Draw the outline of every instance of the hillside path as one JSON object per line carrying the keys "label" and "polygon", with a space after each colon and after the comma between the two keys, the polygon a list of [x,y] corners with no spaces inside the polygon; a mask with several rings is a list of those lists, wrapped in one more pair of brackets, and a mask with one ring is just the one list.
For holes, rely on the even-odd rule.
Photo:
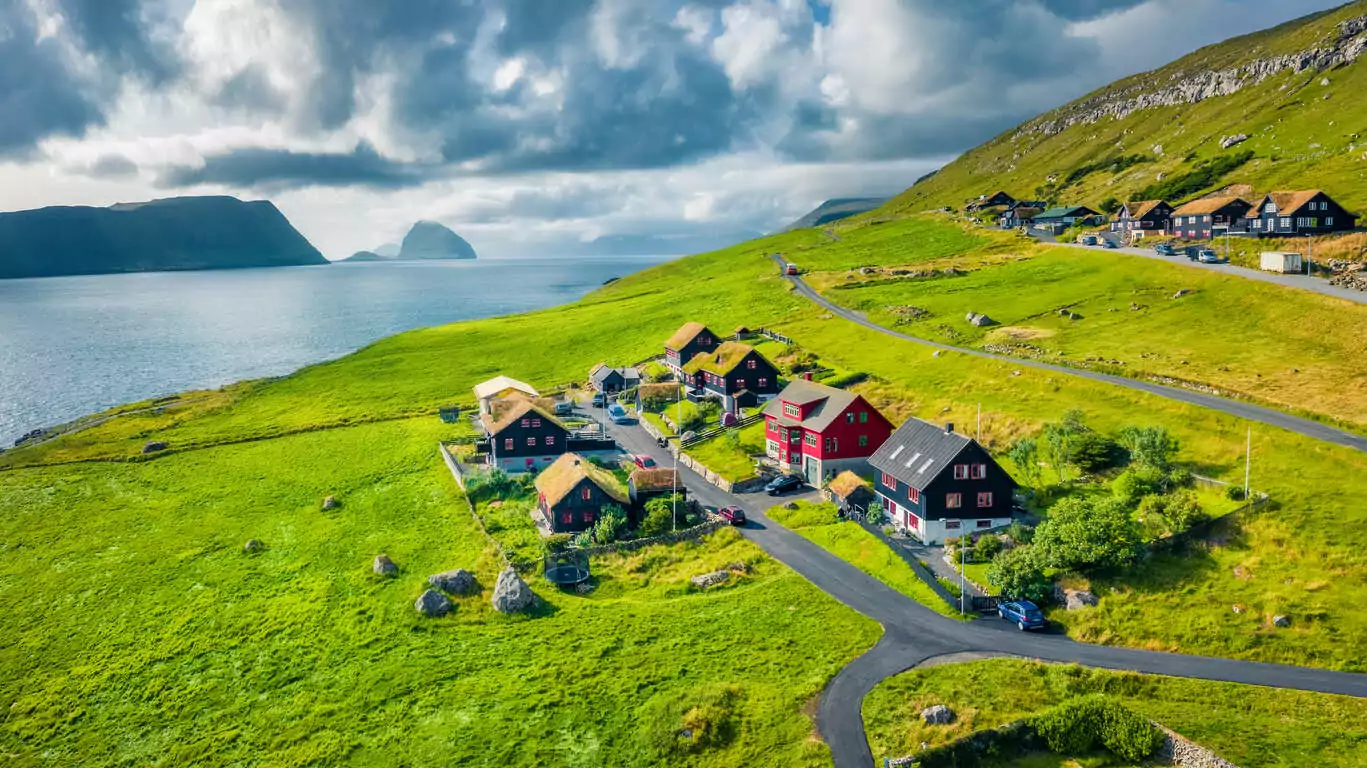
{"label": "hillside path", "polygon": [[[797,291],[833,314],[869,329],[899,339],[935,348],[1102,382],[1225,413],[1230,415],[1280,428],[1318,440],[1367,452],[1367,438],[1318,422],[1247,402],[1116,375],[1063,366],[1025,358],[1017,358],[965,347],[959,347],[909,335],[875,323],[860,313],[836,304],[825,298],[798,276],[783,276],[795,286]],[[785,261],[776,254],[771,256],[779,265],[781,274]]]}
{"label": "hillside path", "polygon": [[[883,680],[932,659],[966,653],[970,657],[1009,656],[1086,665],[1091,667],[1347,695],[1367,698],[1367,675],[1275,664],[1157,652],[1076,642],[1061,634],[1025,633],[995,619],[962,622],[939,615],[767,517],[765,510],[780,500],[760,494],[730,494],[712,485],[687,467],[678,466],[683,484],[698,502],[715,507],[740,505],[750,520],[740,533],[839,602],[884,626],[884,634],[876,645],[837,673],[819,697],[817,731],[831,749],[836,768],[872,768],[875,764],[865,732],[861,706],[866,695]],[[660,467],[676,467],[670,451],[661,447],[640,426],[607,424],[607,432],[629,453],[650,455]]]}
{"label": "hillside path", "polygon": [[[1043,242],[1096,252],[1119,253],[1143,257],[1188,267],[1202,269],[1292,288],[1310,291],[1361,304],[1367,304],[1367,292],[1359,291],[1332,285],[1325,279],[1297,274],[1283,275],[1230,264],[1209,264],[1189,260],[1185,255],[1162,256],[1147,248],[1131,247],[1120,247],[1109,249],[1099,246],[1087,246],[1074,243],[1059,242],[1053,238],[1033,233],[1030,235]],[[1211,248],[1220,254],[1221,250],[1217,243],[1212,243]]]}

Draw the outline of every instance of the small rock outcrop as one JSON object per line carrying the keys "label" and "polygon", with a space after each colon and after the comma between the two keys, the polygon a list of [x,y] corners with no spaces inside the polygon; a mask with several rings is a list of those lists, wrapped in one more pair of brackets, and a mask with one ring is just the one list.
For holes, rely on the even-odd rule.
{"label": "small rock outcrop", "polygon": [[418,598],[414,605],[415,609],[421,614],[428,617],[437,617],[445,615],[451,611],[452,605],[447,597],[436,590],[428,589]]}
{"label": "small rock outcrop", "polygon": [[1239,133],[1234,135],[1223,137],[1220,139],[1219,143],[1222,149],[1227,149],[1247,141],[1250,137],[1246,134]]}
{"label": "small rock outcrop", "polygon": [[145,443],[142,449],[142,454],[148,454],[163,451],[169,449],[169,443],[164,441],[152,441]]}
{"label": "small rock outcrop", "polygon": [[505,614],[509,614],[525,610],[533,605],[537,600],[536,596],[513,568],[507,567],[500,573],[494,589],[491,602],[495,610]]}
{"label": "small rock outcrop", "polygon": [[375,557],[373,563],[373,572],[378,575],[385,576],[391,576],[397,574],[398,570],[398,566],[386,554],[380,554]]}
{"label": "small rock outcrop", "polygon": [[732,571],[726,570],[721,570],[692,577],[690,580],[693,586],[699,589],[704,589],[724,583],[729,580]]}
{"label": "small rock outcrop", "polygon": [[1273,626],[1281,628],[1289,627],[1291,623],[1290,617],[1286,615],[1275,615],[1272,620]]}
{"label": "small rock outcrop", "polygon": [[1055,601],[1070,611],[1079,610],[1083,608],[1098,605],[1099,601],[1095,594],[1087,590],[1066,588],[1056,584],[1054,594]]}
{"label": "small rock outcrop", "polygon": [[340,507],[340,503],[335,496],[329,495],[323,499],[321,506],[323,510],[332,510]]}
{"label": "small rock outcrop", "polygon": [[1191,294],[1193,292],[1189,289],[1180,289],[1172,295],[1172,299],[1177,299]]}
{"label": "small rock outcrop", "polygon": [[256,553],[264,550],[265,546],[264,543],[256,539],[249,539],[243,546],[243,551],[247,553]]}
{"label": "small rock outcrop", "polygon": [[942,725],[951,723],[955,718],[955,713],[948,707],[944,705],[935,705],[925,709],[921,712],[921,716],[925,724],[932,725]]}
{"label": "small rock outcrop", "polygon": [[464,595],[476,590],[478,585],[474,574],[464,569],[455,569],[428,576],[428,582],[431,587],[450,594]]}
{"label": "small rock outcrop", "polygon": [[997,323],[985,314],[969,312],[966,317],[966,321],[970,324],[976,327],[982,327],[994,325]]}

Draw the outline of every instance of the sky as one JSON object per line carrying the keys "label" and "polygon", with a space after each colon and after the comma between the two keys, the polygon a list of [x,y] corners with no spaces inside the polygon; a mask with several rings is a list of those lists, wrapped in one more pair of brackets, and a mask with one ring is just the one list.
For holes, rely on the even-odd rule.
{"label": "sky", "polygon": [[59,205],[99,205],[189,194],[225,194],[272,201],[330,259],[399,240],[414,220],[431,219],[451,226],[485,255],[584,253],[610,248],[677,253],[700,250],[780,228],[827,198],[894,195],[925,173],[1015,124],[1128,74],[1157,67],[1200,46],[1339,4],[1314,0],[530,0],[0,0],[0,211]]}

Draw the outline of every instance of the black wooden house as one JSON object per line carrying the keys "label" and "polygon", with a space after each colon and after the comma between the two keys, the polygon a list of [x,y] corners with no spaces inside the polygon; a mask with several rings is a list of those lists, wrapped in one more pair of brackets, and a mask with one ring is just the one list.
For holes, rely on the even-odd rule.
{"label": "black wooden house", "polygon": [[1249,215],[1249,230],[1254,234],[1266,236],[1317,235],[1354,229],[1356,218],[1321,190],[1308,190],[1288,192],[1271,192]]}

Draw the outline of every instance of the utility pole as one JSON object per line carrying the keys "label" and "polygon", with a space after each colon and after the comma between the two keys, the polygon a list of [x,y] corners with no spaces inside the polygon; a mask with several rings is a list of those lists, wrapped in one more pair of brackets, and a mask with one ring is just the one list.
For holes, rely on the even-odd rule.
{"label": "utility pole", "polygon": [[981,443],[981,424],[982,418],[981,403],[979,403],[977,409],[977,424],[975,440]]}
{"label": "utility pole", "polygon": [[1313,273],[1312,268],[1312,260],[1313,240],[1312,235],[1307,234],[1307,246],[1306,269],[1306,273],[1307,277],[1312,276]]}
{"label": "utility pole", "polygon": [[682,383],[680,383],[676,400],[676,436],[678,443],[674,452],[674,472],[672,482],[672,501],[671,528],[673,532],[677,532],[677,510],[679,466],[679,454],[681,450],[681,405],[683,389]]}
{"label": "utility pole", "polygon": [[1246,504],[1249,503],[1251,464],[1251,425],[1248,430],[1246,449],[1246,466],[1244,490],[1244,499]]}

